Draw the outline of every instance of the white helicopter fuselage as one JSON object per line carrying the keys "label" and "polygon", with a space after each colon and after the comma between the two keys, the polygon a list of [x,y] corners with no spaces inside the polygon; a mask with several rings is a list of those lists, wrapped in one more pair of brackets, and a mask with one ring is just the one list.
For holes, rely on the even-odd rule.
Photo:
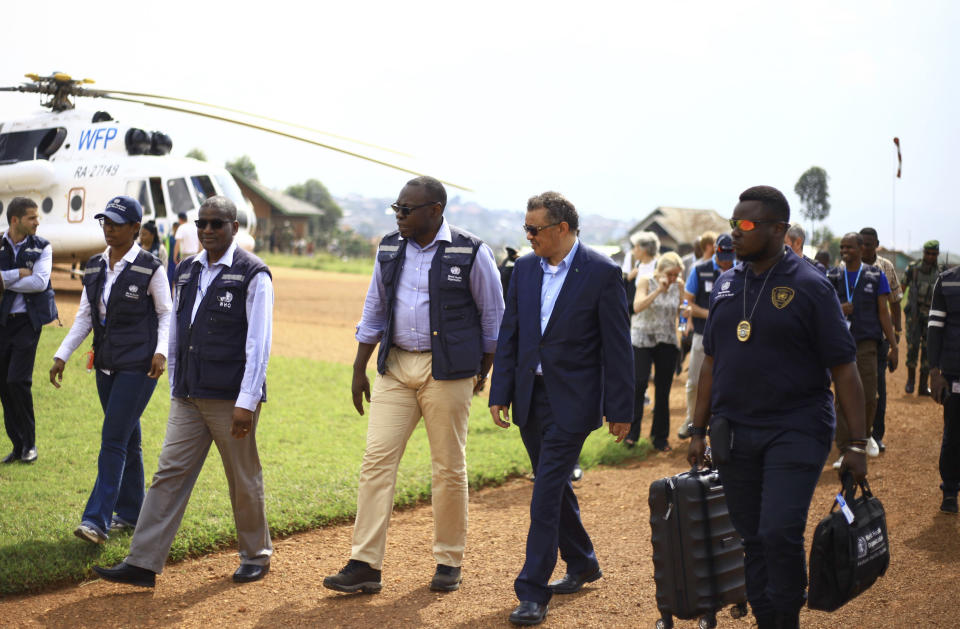
{"label": "white helicopter fuselage", "polygon": [[[7,228],[6,208],[12,198],[20,195],[33,199],[39,207],[40,223],[38,234],[51,242],[55,262],[84,261],[105,247],[102,229],[95,217],[112,197],[123,194],[139,199],[144,211],[143,221],[155,220],[161,238],[167,238],[182,211],[192,221],[204,199],[217,194],[227,196],[237,205],[240,230],[236,239],[241,248],[253,250],[256,220],[253,210],[226,169],[196,159],[173,157],[168,154],[171,144],[167,136],[146,131],[111,119],[94,122],[94,112],[71,109],[60,112],[42,112],[31,117],[0,123],[0,228]],[[144,148],[157,154],[142,154]]]}

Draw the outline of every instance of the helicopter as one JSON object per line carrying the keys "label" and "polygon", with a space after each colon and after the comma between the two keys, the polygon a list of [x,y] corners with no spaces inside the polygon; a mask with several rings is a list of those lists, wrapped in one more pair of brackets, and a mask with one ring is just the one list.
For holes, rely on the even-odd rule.
{"label": "helicopter", "polygon": [[[143,222],[154,220],[162,240],[170,234],[181,213],[194,220],[201,204],[212,195],[224,195],[237,205],[239,229],[236,239],[240,247],[253,251],[257,217],[231,174],[226,169],[204,161],[171,155],[173,142],[169,134],[119,122],[108,112],[76,109],[74,100],[80,96],[133,103],[231,123],[300,141],[415,175],[422,173],[292,132],[241,119],[252,118],[322,134],[402,155],[397,151],[248,112],[187,99],[138,92],[91,89],[92,79],[75,79],[59,71],[49,75],[25,74],[30,81],[17,86],[0,87],[0,92],[36,93],[48,98],[40,103],[46,109],[27,117],[0,122],[0,228],[7,229],[6,206],[15,196],[28,196],[38,203],[41,219],[38,234],[51,242],[55,263],[83,264],[90,256],[104,250],[103,233],[98,221],[93,218],[111,198],[121,193],[138,199],[143,208]],[[224,113],[205,112],[196,107],[216,109]],[[445,181],[456,188],[469,189]]]}

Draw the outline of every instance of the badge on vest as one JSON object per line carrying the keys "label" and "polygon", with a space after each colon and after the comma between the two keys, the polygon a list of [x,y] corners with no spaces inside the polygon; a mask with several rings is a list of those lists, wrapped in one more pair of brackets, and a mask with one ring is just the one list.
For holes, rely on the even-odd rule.
{"label": "badge on vest", "polygon": [[447,277],[447,282],[453,282],[457,283],[462,282],[461,271],[460,266],[452,266],[449,273]]}
{"label": "badge on vest", "polygon": [[795,291],[789,287],[776,287],[772,289],[771,298],[772,304],[778,309],[783,309],[791,302],[795,295]]}
{"label": "badge on vest", "polygon": [[140,299],[139,288],[136,284],[132,284],[128,286],[127,290],[124,295],[125,298],[131,300],[136,300]]}
{"label": "badge on vest", "polygon": [[712,290],[713,286],[713,282],[711,281],[706,281],[704,284],[704,291],[709,294]]}
{"label": "badge on vest", "polygon": [[218,304],[220,308],[224,309],[228,309],[232,308],[233,293],[228,291],[223,295],[218,297]]}
{"label": "badge on vest", "polygon": [[34,265],[34,261],[32,260],[28,260],[24,262],[25,267],[31,269],[32,269]]}
{"label": "badge on vest", "polygon": [[867,293],[873,293],[874,289],[872,284],[866,284],[864,287],[864,291]]}

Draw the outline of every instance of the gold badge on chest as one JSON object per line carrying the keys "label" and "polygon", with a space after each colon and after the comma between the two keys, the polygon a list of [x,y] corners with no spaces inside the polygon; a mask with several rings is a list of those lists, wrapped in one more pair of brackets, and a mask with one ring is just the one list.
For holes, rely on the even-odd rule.
{"label": "gold badge on chest", "polygon": [[751,326],[750,322],[746,320],[741,320],[737,327],[737,339],[741,342],[746,342],[750,338],[751,332]]}
{"label": "gold badge on chest", "polygon": [[771,298],[772,304],[778,309],[783,309],[791,302],[795,295],[795,291],[789,287],[776,287],[772,289]]}

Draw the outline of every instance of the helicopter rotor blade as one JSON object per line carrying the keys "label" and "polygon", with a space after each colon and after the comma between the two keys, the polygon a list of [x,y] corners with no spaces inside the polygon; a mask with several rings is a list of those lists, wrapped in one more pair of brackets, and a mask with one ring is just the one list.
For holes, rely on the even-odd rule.
{"label": "helicopter rotor blade", "polygon": [[242,110],[200,101],[175,97],[136,92],[113,90],[98,90],[102,95],[115,94],[119,95],[170,101],[202,106],[260,119],[328,136],[334,138],[392,153],[404,157],[413,157],[412,155],[399,151],[346,136],[335,134],[318,129]]}
{"label": "helicopter rotor blade", "polygon": [[[204,117],[270,133],[324,148],[383,166],[418,176],[425,176],[426,174],[384,161],[373,158],[328,144],[279,130],[210,113],[137,99],[114,96],[105,93],[98,96],[107,99],[144,105],[151,107]],[[474,190],[452,182],[440,180],[444,184],[469,192]]]}

